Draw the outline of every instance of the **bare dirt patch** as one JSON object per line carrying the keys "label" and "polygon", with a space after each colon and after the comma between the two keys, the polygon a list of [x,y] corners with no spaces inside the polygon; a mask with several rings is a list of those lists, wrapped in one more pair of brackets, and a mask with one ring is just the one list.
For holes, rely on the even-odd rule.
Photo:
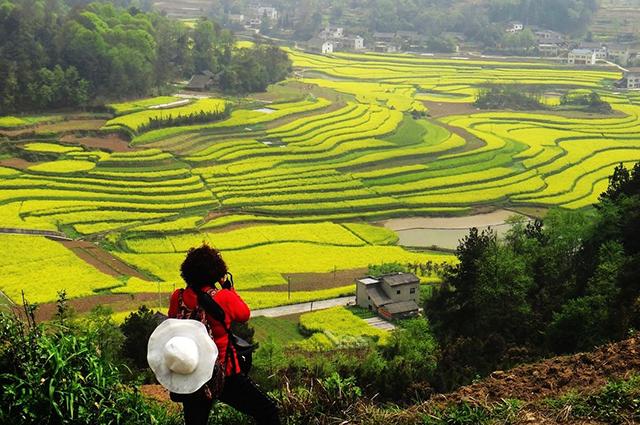
{"label": "bare dirt patch", "polygon": [[112,152],[127,152],[135,150],[135,149],[129,146],[129,142],[123,139],[118,134],[111,134],[104,136],[90,136],[84,137],[70,134],[63,136],[60,140],[63,142],[81,145],[88,148],[99,149],[103,149]]}
{"label": "bare dirt patch", "polygon": [[143,395],[151,399],[159,402],[163,404],[166,404],[177,410],[180,410],[180,403],[173,403],[170,399],[168,390],[161,386],[156,384],[150,384],[146,385],[141,385],[140,389]]}
{"label": "bare dirt patch", "polygon": [[8,158],[0,160],[0,166],[10,167],[22,170],[25,170],[30,167],[42,163],[40,162],[30,162],[25,160],[21,158]]}
{"label": "bare dirt patch", "polygon": [[138,271],[98,246],[86,241],[81,241],[76,240],[72,241],[60,241],[60,243],[73,252],[80,258],[97,269],[106,274],[117,277],[122,276],[126,276],[137,277],[147,281],[151,281],[148,277]]}
{"label": "bare dirt patch", "polygon": [[[76,313],[81,315],[89,312],[98,305],[102,305],[107,306],[114,311],[129,311],[137,309],[140,305],[145,304],[154,308],[159,305],[161,310],[165,308],[169,300],[168,294],[159,293],[138,293],[134,294],[103,294],[79,298],[72,299],[68,301],[68,306]],[[51,320],[54,316],[57,310],[57,306],[55,302],[39,304],[36,313],[36,321],[43,321]]]}
{"label": "bare dirt patch", "polygon": [[[365,276],[368,271],[366,268],[357,268],[359,269],[341,270],[335,272],[321,273],[299,273],[283,274],[284,279],[291,279],[291,292],[314,291],[342,287],[350,284],[354,284],[356,279]],[[251,291],[287,292],[289,287],[287,283],[282,285],[268,286],[257,288]]]}
{"label": "bare dirt patch", "polygon": [[640,370],[640,335],[627,340],[603,346],[591,352],[552,358],[538,363],[520,366],[508,371],[495,371],[489,377],[475,384],[463,387],[457,391],[446,396],[447,402],[468,401],[498,402],[503,399],[514,398],[527,402],[531,402],[563,394],[572,389],[584,392],[600,388],[612,379],[624,379]]}
{"label": "bare dirt patch", "polygon": [[480,112],[480,110],[471,103],[438,102],[428,101],[423,101],[423,103],[428,109],[428,115],[434,118],[443,117],[453,115],[467,115]]}

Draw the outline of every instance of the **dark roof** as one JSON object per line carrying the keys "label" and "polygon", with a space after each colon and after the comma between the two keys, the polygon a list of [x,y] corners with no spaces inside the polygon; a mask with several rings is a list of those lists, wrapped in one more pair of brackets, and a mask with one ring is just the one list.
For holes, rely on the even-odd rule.
{"label": "dark roof", "polygon": [[371,285],[367,285],[366,288],[367,294],[370,298],[373,303],[378,307],[391,303],[392,301],[385,293],[380,287],[379,284],[375,284]]}
{"label": "dark roof", "polygon": [[414,312],[417,312],[419,309],[418,305],[413,301],[404,301],[398,302],[388,304],[384,306],[384,309],[393,315],[398,314]]}
{"label": "dark roof", "polygon": [[602,43],[598,42],[581,42],[579,46],[580,49],[592,49],[594,48],[599,49],[604,47]]}
{"label": "dark roof", "polygon": [[593,51],[589,49],[574,49],[569,53],[576,55],[580,55],[593,54]]}
{"label": "dark roof", "polygon": [[390,286],[395,286],[407,284],[412,284],[419,283],[420,279],[412,273],[401,273],[397,274],[389,275],[382,276],[381,280],[386,283]]}
{"label": "dark roof", "polygon": [[404,31],[400,30],[402,31],[397,31],[396,35],[399,37],[407,37],[418,38],[419,36],[419,34],[417,32],[413,31]]}
{"label": "dark roof", "polygon": [[391,39],[395,38],[395,34],[394,33],[386,32],[377,32],[375,33],[374,34],[374,38],[379,39]]}
{"label": "dark roof", "polygon": [[212,83],[212,77],[208,75],[202,74],[197,74],[192,76],[187,86],[188,89],[205,89],[208,85]]}

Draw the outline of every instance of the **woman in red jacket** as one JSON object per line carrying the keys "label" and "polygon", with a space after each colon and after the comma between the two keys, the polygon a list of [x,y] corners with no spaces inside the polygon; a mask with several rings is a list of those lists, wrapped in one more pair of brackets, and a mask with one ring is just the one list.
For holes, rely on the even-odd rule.
{"label": "woman in red jacket", "polygon": [[[204,243],[201,247],[190,249],[181,267],[181,275],[187,285],[184,290],[178,289],[172,293],[168,315],[171,319],[177,316],[181,293],[184,306],[192,311],[198,308],[197,290],[208,293],[212,290],[213,298],[225,312],[226,329],[230,327],[232,322],[245,322],[249,320],[250,310],[227,280],[227,267],[219,252]],[[226,379],[219,400],[252,417],[261,425],[280,424],[277,407],[274,401],[257,387],[250,378],[241,372],[234,349],[231,356],[227,356],[228,336],[224,326],[207,313],[207,321],[212,332],[214,341],[219,350],[219,361],[224,361],[226,356]],[[213,401],[202,397],[194,397],[183,402],[185,425],[206,425]],[[216,283],[220,283],[221,289],[216,288]]]}

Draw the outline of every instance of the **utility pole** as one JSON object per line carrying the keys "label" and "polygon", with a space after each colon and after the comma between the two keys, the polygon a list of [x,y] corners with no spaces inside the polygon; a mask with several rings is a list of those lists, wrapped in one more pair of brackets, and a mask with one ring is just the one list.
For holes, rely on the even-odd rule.
{"label": "utility pole", "polygon": [[288,286],[288,298],[290,301],[291,297],[291,277],[289,276],[287,276]]}

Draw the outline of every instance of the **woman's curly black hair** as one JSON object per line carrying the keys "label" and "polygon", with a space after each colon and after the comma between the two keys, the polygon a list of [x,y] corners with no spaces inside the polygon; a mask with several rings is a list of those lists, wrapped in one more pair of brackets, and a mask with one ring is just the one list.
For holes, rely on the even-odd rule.
{"label": "woman's curly black hair", "polygon": [[228,271],[226,264],[218,250],[209,246],[208,244],[203,242],[202,246],[188,250],[187,255],[180,268],[182,279],[190,286],[198,288],[208,284],[212,285],[226,275]]}

